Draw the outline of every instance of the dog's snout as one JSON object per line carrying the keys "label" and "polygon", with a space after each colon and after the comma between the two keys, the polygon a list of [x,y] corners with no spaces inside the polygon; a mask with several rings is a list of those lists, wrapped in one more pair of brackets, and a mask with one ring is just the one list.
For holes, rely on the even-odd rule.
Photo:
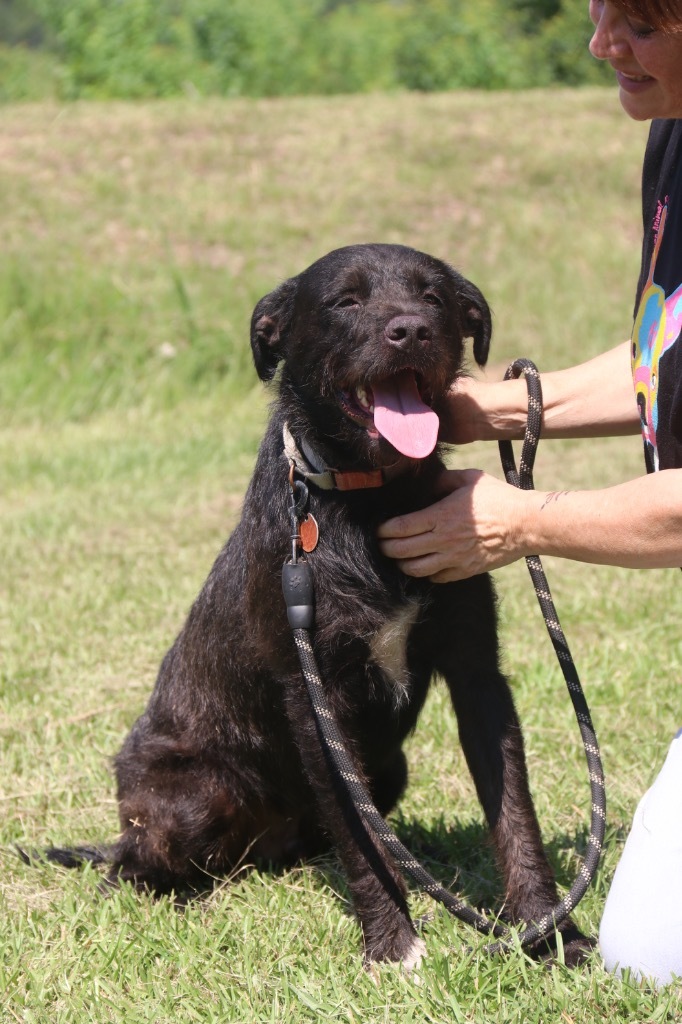
{"label": "dog's snout", "polygon": [[407,348],[417,342],[425,343],[431,340],[432,335],[431,328],[421,316],[410,314],[394,316],[386,326],[384,332],[386,340],[394,346],[401,348]]}

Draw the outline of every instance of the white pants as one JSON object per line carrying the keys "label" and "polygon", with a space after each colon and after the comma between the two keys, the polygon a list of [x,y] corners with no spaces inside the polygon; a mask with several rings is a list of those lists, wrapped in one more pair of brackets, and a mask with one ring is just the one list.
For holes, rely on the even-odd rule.
{"label": "white pants", "polygon": [[649,980],[660,987],[682,976],[682,729],[672,743],[660,773],[637,807],[632,826],[607,899],[600,928],[599,943],[607,970],[618,973],[629,968],[635,978]]}

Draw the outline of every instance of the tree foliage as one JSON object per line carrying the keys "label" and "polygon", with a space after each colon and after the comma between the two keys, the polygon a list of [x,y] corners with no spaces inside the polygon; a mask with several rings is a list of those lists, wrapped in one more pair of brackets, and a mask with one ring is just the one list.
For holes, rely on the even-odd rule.
{"label": "tree foliage", "polygon": [[446,90],[466,87],[489,89],[516,88],[600,81],[602,72],[586,51],[590,28],[586,5],[570,0],[428,0],[68,0],[5,0],[0,11],[0,64],[6,68],[0,95],[8,96],[12,65],[24,69],[32,54],[52,61],[52,91],[63,98],[160,97],[183,93],[259,96],[316,93],[346,93],[388,89]]}

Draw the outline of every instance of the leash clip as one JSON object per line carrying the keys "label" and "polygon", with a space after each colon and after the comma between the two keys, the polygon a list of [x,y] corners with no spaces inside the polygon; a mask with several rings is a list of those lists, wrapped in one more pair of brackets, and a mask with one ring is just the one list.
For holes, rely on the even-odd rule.
{"label": "leash clip", "polygon": [[312,629],[314,622],[314,592],[312,570],[305,558],[299,559],[302,546],[301,531],[301,524],[306,511],[309,499],[308,487],[303,481],[295,479],[296,465],[291,460],[288,481],[290,490],[289,499],[289,510],[292,550],[291,557],[284,562],[282,569],[282,588],[287,610],[288,623],[292,629]]}
{"label": "leash clip", "polygon": [[291,562],[296,565],[302,545],[300,527],[309,499],[309,491],[307,485],[301,480],[295,479],[296,464],[292,460],[288,480],[290,489],[289,500],[289,514],[291,529],[291,537],[292,549]]}
{"label": "leash clip", "polygon": [[300,629],[311,630],[314,625],[314,589],[312,571],[309,564],[305,559],[295,562],[286,559],[282,568],[282,589],[287,609],[287,616],[289,624],[292,630]]}

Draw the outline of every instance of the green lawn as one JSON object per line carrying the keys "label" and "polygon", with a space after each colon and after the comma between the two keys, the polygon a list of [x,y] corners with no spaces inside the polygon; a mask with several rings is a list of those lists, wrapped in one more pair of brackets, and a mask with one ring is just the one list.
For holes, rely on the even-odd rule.
{"label": "green lawn", "polygon": [[[290,99],[0,108],[0,193],[3,197],[0,279],[0,648],[1,805],[0,960],[1,1020],[11,1022],[372,1022],[656,1022],[682,1019],[682,989],[655,993],[605,975],[598,956],[577,972],[542,969],[518,953],[490,961],[471,932],[437,911],[419,984],[386,967],[375,984],[361,968],[359,929],[349,910],[344,880],[333,857],[281,875],[245,871],[184,912],[124,890],[103,898],[96,873],[23,866],[12,845],[107,841],[118,828],[110,761],[147,698],[159,663],[236,518],[268,407],[250,365],[247,331],[251,307],[264,292],[332,247],[362,240],[411,244],[448,259],[481,287],[496,313],[491,378],[515,355],[529,355],[543,368],[566,366],[628,335],[639,251],[639,169],[646,129],[623,118],[613,91]],[[635,804],[660,764],[679,719],[680,572],[632,572],[547,560],[556,603],[579,667],[602,746],[609,808],[608,844],[598,877],[575,916],[593,934]],[[497,573],[505,654],[525,732],[532,785],[547,847],[562,887],[574,877],[589,825],[589,789],[579,737],[524,566]],[[436,688],[409,748],[412,784],[393,823],[417,854],[471,900],[494,900],[499,886],[443,689]],[[542,446],[535,478],[541,487],[599,486],[642,471],[637,439],[599,442],[553,442]],[[459,451],[453,462],[498,471],[496,450],[484,444]],[[415,914],[430,908],[414,893]]]}

